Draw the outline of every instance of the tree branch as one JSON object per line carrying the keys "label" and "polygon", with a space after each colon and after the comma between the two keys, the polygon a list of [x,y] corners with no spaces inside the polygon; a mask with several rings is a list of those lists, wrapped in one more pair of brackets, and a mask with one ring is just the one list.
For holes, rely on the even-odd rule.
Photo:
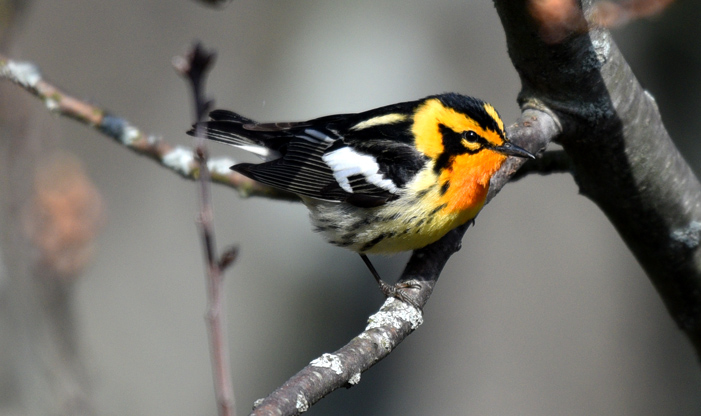
{"label": "tree branch", "polygon": [[[654,99],[640,86],[607,30],[592,28],[587,32],[572,32],[559,43],[548,43],[539,36],[540,23],[529,14],[527,1],[495,0],[496,7],[505,29],[509,53],[522,81],[521,102],[538,101],[548,108],[562,126],[562,134],[559,140],[572,162],[574,177],[582,193],[596,203],[608,217],[653,282],[673,318],[701,354],[701,201],[701,185],[672,142],[663,124]],[[591,11],[592,1],[583,1],[584,10],[576,9],[583,19]]]}
{"label": "tree branch", "polygon": [[[60,115],[68,117],[93,128],[140,155],[149,157],[164,167],[187,179],[196,180],[199,176],[199,166],[191,148],[171,145],[162,139],[145,133],[124,119],[108,112],[104,109],[71,96],[43,79],[39,69],[32,63],[14,61],[0,55],[0,79],[5,79],[16,84],[40,99],[49,110]],[[237,190],[242,197],[258,196],[291,201],[299,201],[295,195],[266,186],[228,169],[236,162],[228,158],[209,158],[207,165],[211,173],[211,181]]]}
{"label": "tree branch", "polygon": [[[549,143],[557,138],[561,133],[562,128],[558,120],[549,110],[536,100],[532,100],[522,105],[522,112],[518,121],[507,129],[507,135],[511,140],[535,154],[541,155]],[[511,180],[516,173],[529,159],[510,157],[495,175],[490,179],[490,187],[487,197],[487,203],[500,191],[505,184]]]}
{"label": "tree branch", "polygon": [[539,158],[526,161],[526,163],[509,179],[513,182],[521,179],[531,174],[536,174],[545,175],[555,173],[571,173],[572,169],[572,164],[566,152],[562,150],[545,151]]}

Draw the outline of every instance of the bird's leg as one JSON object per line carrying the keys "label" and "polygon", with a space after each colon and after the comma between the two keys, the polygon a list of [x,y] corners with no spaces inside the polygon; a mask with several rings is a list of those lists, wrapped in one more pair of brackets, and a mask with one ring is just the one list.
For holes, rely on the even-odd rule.
{"label": "bird's leg", "polygon": [[382,293],[387,297],[393,297],[410,304],[420,310],[422,309],[414,298],[408,295],[404,289],[420,289],[420,285],[415,283],[405,282],[393,285],[388,284],[381,279],[378,273],[368,258],[365,254],[359,254],[362,259],[370,271],[377,283]]}

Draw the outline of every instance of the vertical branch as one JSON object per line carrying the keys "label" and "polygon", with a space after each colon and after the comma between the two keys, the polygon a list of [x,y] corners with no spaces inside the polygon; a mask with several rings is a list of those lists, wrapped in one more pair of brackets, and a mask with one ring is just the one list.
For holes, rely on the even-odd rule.
{"label": "vertical branch", "polygon": [[[228,341],[226,336],[223,291],[223,270],[235,259],[235,249],[231,249],[219,260],[217,259],[210,188],[210,175],[207,165],[208,154],[202,134],[197,134],[195,150],[199,171],[198,191],[199,197],[199,212],[197,222],[202,242],[206,264],[208,296],[208,309],[206,317],[208,326],[213,374],[219,416],[235,416],[233,388],[229,373]],[[204,95],[204,80],[215,55],[205,50],[197,43],[187,57],[177,59],[174,63],[176,69],[188,79],[192,89],[197,121],[202,120],[211,105],[211,101],[207,100]]]}

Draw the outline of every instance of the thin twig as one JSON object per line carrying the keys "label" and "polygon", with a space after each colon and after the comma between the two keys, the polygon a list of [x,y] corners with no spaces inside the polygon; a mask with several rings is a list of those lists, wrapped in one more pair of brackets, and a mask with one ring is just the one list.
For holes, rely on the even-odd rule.
{"label": "thin twig", "polygon": [[[209,306],[206,319],[210,337],[211,356],[215,389],[219,416],[235,416],[233,387],[230,376],[229,353],[229,346],[226,334],[223,283],[223,265],[229,266],[235,256],[230,250],[224,259],[220,260],[217,255],[210,187],[210,176],[207,161],[207,151],[205,141],[201,134],[196,134],[196,151],[199,174],[198,188],[199,198],[199,209],[198,226],[202,241],[206,263]],[[186,57],[177,58],[174,63],[177,70],[189,80],[193,93],[193,99],[196,115],[195,121],[201,121],[206,115],[212,103],[204,97],[204,86],[206,75],[214,59],[215,55],[196,44]]]}
{"label": "thin twig", "polygon": [[[171,145],[161,138],[147,134],[121,117],[115,115],[98,106],[75,98],[43,79],[39,70],[33,63],[13,61],[0,54],[0,78],[14,83],[39,98],[50,111],[68,117],[93,128],[140,155],[146,156],[154,160],[164,167],[187,179],[196,180],[199,175],[199,165],[191,148]],[[225,185],[237,190],[242,197],[256,196],[293,201],[298,201],[297,196],[261,184],[228,169],[236,162],[228,157],[208,158],[207,165],[210,172],[212,182]]]}

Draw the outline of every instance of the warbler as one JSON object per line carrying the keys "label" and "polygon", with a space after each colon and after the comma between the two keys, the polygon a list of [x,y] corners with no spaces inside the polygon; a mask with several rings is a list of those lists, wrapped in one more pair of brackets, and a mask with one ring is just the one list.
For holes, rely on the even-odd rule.
{"label": "warbler", "polygon": [[388,254],[421,248],[436,241],[452,229],[474,219],[483,206],[492,176],[509,156],[534,158],[533,154],[510,142],[506,136],[502,119],[492,105],[475,98],[454,93],[444,93],[417,100],[390,105],[359,113],[331,115],[302,122],[276,123],[259,123],[228,110],[214,110],[209,115],[211,120],[196,124],[187,134],[194,135],[200,130],[206,138],[235,146],[260,156],[265,161],[259,164],[243,163],[233,165],[231,169],[259,182],[298,195],[309,210],[312,224],[330,243],[359,253],[385,295],[399,297],[397,288],[382,281],[366,254]]}

